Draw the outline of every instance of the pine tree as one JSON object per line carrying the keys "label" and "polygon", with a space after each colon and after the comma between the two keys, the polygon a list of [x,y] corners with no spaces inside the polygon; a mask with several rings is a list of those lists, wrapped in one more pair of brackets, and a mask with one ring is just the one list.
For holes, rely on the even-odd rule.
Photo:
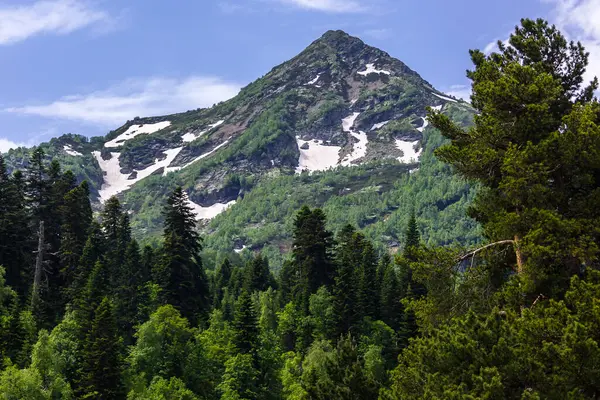
{"label": "pine tree", "polygon": [[119,285],[115,293],[115,313],[117,320],[117,324],[127,346],[132,343],[134,331],[134,327],[139,323],[143,322],[138,319],[141,306],[144,299],[143,295],[144,285],[148,282],[144,280],[144,275],[141,267],[140,258],[139,246],[135,240],[131,240],[128,246],[118,280]]}
{"label": "pine tree", "polygon": [[84,374],[82,387],[84,391],[83,397],[97,399],[125,399],[125,393],[121,378],[122,369],[121,354],[121,344],[112,307],[109,300],[105,297],[95,311],[93,322],[85,343],[83,354],[83,370]]}
{"label": "pine tree", "polygon": [[225,258],[217,270],[214,281],[213,296],[213,308],[217,309],[221,308],[221,303],[223,299],[223,295],[224,291],[228,285],[230,278],[231,278],[232,268],[231,264],[228,258]]}
{"label": "pine tree", "polygon": [[194,215],[187,201],[187,196],[179,186],[169,198],[164,209],[164,242],[160,264],[155,269],[154,274],[162,290],[163,301],[178,308],[184,316],[193,320],[206,317],[209,305],[209,289],[207,279],[204,273],[200,253],[202,248],[201,239],[196,229],[196,223]]}
{"label": "pine tree", "polygon": [[240,352],[244,354],[255,352],[259,333],[257,317],[252,299],[247,291],[243,290],[236,303],[233,325],[235,332],[235,343]]}
{"label": "pine tree", "polygon": [[376,274],[377,262],[377,257],[374,249],[372,245],[369,241],[365,241],[362,254],[357,282],[358,283],[357,292],[357,307],[359,311],[359,317],[370,317],[377,320],[379,313],[379,294],[376,282],[377,278]]}
{"label": "pine tree", "polygon": [[358,232],[353,227],[349,225],[342,229],[338,235],[338,246],[336,250],[336,261],[337,265],[334,288],[333,292],[335,297],[337,315],[338,319],[338,335],[345,334],[357,325],[363,315],[364,309],[359,307],[359,283],[362,273],[363,254],[365,247],[365,236]]}
{"label": "pine tree", "polygon": [[64,201],[60,211],[62,221],[60,247],[61,279],[64,301],[68,302],[72,300],[69,290],[74,283],[79,263],[83,253],[90,231],[93,218],[91,206],[89,199],[89,186],[85,180],[80,185],[68,192],[64,197]]}
{"label": "pine tree", "polygon": [[384,267],[385,271],[381,286],[380,307],[380,311],[381,319],[389,326],[396,331],[400,329],[400,323],[403,317],[403,308],[401,302],[402,297],[396,273],[393,264],[388,264]]}
{"label": "pine tree", "polygon": [[271,275],[269,267],[268,260],[259,254],[251,261],[247,264],[245,274],[244,289],[250,293],[257,291],[263,291],[267,289],[271,282]]}
{"label": "pine tree", "polygon": [[7,285],[13,288],[21,298],[24,298],[30,284],[29,278],[33,262],[30,256],[32,249],[30,236],[31,232],[28,225],[28,217],[25,205],[25,199],[15,180],[9,177],[4,159],[0,154],[0,266],[5,267]]}
{"label": "pine tree", "polygon": [[438,158],[451,164],[464,177],[480,182],[482,186],[469,214],[482,224],[486,238],[498,246],[513,245],[515,257],[508,263],[498,258],[491,262],[500,273],[513,268],[523,284],[520,291],[531,296],[563,293],[570,277],[597,263],[600,233],[592,228],[600,222],[600,208],[591,205],[597,203],[597,189],[600,185],[600,154],[588,150],[599,147],[598,103],[592,99],[598,84],[596,79],[587,86],[583,86],[583,75],[588,64],[589,55],[580,43],[569,43],[557,29],[544,21],[524,19],[506,43],[499,43],[499,51],[488,55],[478,50],[470,51],[475,69],[467,73],[473,87],[472,104],[477,111],[474,127],[464,130],[439,113],[430,113],[430,122],[452,141],[435,152]]}
{"label": "pine tree", "polygon": [[421,239],[417,224],[416,217],[414,211],[411,214],[405,233],[405,238],[404,254],[403,254],[405,258],[410,259],[414,251],[420,244]]}
{"label": "pine tree", "polygon": [[333,283],[334,271],[332,258],[333,236],[325,227],[326,217],[321,209],[311,210],[305,205],[298,213],[294,221],[294,238],[292,256],[295,273],[298,277],[298,282],[294,291],[297,303],[302,305],[303,309],[307,312],[309,296],[321,286]]}

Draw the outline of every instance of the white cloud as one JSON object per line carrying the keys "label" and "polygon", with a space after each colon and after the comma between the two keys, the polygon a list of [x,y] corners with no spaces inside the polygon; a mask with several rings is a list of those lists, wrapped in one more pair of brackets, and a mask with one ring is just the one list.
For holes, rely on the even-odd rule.
{"label": "white cloud", "polygon": [[444,93],[445,93],[452,96],[456,98],[459,98],[468,102],[470,102],[471,90],[471,86],[467,85],[457,84],[459,85],[452,85],[449,89],[444,91]]}
{"label": "white cloud", "polygon": [[80,0],[40,0],[30,4],[18,6],[0,6],[0,45],[12,44],[36,35],[46,34],[50,33],[60,35],[69,33],[100,22],[109,22],[109,15],[104,12],[95,9],[85,2]]}
{"label": "white cloud", "polygon": [[47,104],[37,105],[28,105],[3,109],[7,112],[81,121],[89,123],[104,125],[119,125],[135,117],[163,115],[203,107],[207,107],[235,96],[239,91],[240,85],[224,81],[218,78],[210,77],[193,76],[182,80],[163,78],[155,78],[144,80],[129,80],[106,90],[83,94],[67,96]]}
{"label": "white cloud", "polygon": [[[553,7],[546,19],[557,27],[568,40],[579,41],[583,44],[586,50],[590,53],[588,70],[584,76],[585,81],[589,82],[596,76],[600,77],[600,0],[539,0],[539,2],[553,4]],[[497,43],[497,39],[485,46],[484,53],[489,54],[494,51],[498,50]],[[508,44],[508,39],[502,41]],[[506,39],[510,34],[504,36]]]}
{"label": "white cloud", "polygon": [[18,143],[8,139],[2,138],[0,138],[0,153],[4,153],[11,149],[17,148],[19,147],[26,146],[26,144],[22,143]]}
{"label": "white cloud", "polygon": [[585,77],[586,81],[590,81],[595,76],[600,76],[600,0],[545,0],[554,4],[554,9],[551,15],[551,19],[563,33],[569,39],[581,42],[590,54],[589,61],[589,66]]}
{"label": "white cloud", "polygon": [[335,13],[355,13],[364,11],[368,8],[356,0],[277,0],[282,3],[298,7],[303,9]]}

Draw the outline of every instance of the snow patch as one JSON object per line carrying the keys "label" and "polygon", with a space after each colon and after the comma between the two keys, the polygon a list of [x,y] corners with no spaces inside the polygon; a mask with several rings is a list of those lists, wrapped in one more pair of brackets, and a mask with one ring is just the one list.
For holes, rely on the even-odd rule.
{"label": "snow patch", "polygon": [[353,148],[352,152],[345,157],[341,162],[341,165],[346,166],[350,166],[352,162],[353,162],[365,156],[367,151],[368,138],[366,133],[362,131],[355,132],[351,129],[360,113],[355,112],[348,117],[342,120],[342,125],[343,131],[348,133],[352,136],[358,140],[358,143],[353,143]]}
{"label": "snow patch", "polygon": [[183,135],[182,136],[183,143],[184,142],[192,142],[199,138],[206,133],[211,130],[219,126],[225,122],[224,120],[221,120],[217,122],[209,125],[209,128],[202,131],[196,135],[192,133],[187,133]]}
{"label": "snow patch", "polygon": [[320,78],[321,74],[318,74],[315,78],[306,84],[307,85],[313,85],[317,83]]}
{"label": "snow patch", "polygon": [[141,134],[151,134],[166,128],[171,125],[171,121],[165,121],[152,124],[138,124],[130,126],[124,133],[118,136],[114,139],[104,144],[104,146],[108,148],[117,147],[121,146],[127,141]]}
{"label": "snow patch", "polygon": [[374,73],[379,74],[384,73],[382,74],[390,75],[391,73],[390,71],[382,70],[377,70],[374,65],[374,64],[371,63],[366,65],[366,71],[362,71],[357,73],[360,75],[366,76],[369,74]]}
{"label": "snow patch", "polygon": [[183,147],[165,150],[166,158],[161,161],[156,158],[155,163],[142,170],[136,170],[136,175],[135,179],[129,179],[130,174],[124,174],[120,172],[121,169],[119,161],[119,157],[121,153],[115,152],[111,152],[111,159],[107,160],[103,160],[99,151],[95,151],[92,153],[98,162],[102,171],[104,172],[103,184],[99,192],[100,198],[103,203],[111,197],[127,190],[137,182],[149,176],[161,168],[167,168],[183,148]]}
{"label": "snow patch", "polygon": [[422,117],[423,121],[423,125],[416,129],[420,132],[423,132],[425,128],[429,125],[429,122],[427,118],[426,117]]}
{"label": "snow patch", "polygon": [[199,204],[195,203],[188,199],[189,206],[192,207],[192,210],[196,216],[196,220],[208,220],[212,219],[223,212],[236,203],[236,199],[227,203],[216,203],[211,206],[207,207],[203,207]]}
{"label": "snow patch", "polygon": [[401,163],[413,163],[418,161],[423,150],[415,151],[415,147],[420,141],[407,141],[396,139],[395,142],[397,148],[403,152],[403,156],[398,158]]}
{"label": "snow patch", "polygon": [[217,146],[212,150],[199,156],[190,162],[188,163],[183,166],[169,167],[165,168],[164,173],[163,175],[167,175],[168,173],[178,171],[185,168],[202,159],[209,156],[218,150],[222,147],[228,144],[229,140],[224,141],[224,142]]}
{"label": "snow patch", "polygon": [[383,122],[374,124],[372,128],[371,127],[371,131],[376,130],[381,128],[390,122],[389,120]]}
{"label": "snow patch", "polygon": [[[296,169],[296,173],[300,174],[303,170],[307,170],[311,172],[316,171],[321,171],[333,168],[338,164],[340,147],[338,146],[327,146],[321,140],[309,141],[300,140],[298,136],[296,139],[300,153],[299,164]],[[306,144],[310,145],[308,149],[301,149]]]}
{"label": "snow patch", "polygon": [[247,248],[249,248],[245,245],[243,245],[242,248],[238,248],[234,249],[234,252],[238,253],[238,254],[242,252]]}
{"label": "snow patch", "polygon": [[68,145],[64,145],[63,149],[68,155],[75,156],[82,156],[83,154],[74,150]]}
{"label": "snow patch", "polygon": [[436,96],[441,99],[452,102],[457,103],[457,101],[451,98],[434,93],[432,93]]}
{"label": "snow patch", "polygon": [[359,99],[357,97],[356,99],[352,99],[351,102],[352,107]]}

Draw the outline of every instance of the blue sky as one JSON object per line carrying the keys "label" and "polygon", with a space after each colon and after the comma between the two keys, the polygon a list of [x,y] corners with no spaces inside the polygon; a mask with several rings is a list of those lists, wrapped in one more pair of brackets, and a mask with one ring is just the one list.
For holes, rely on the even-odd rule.
{"label": "blue sky", "polygon": [[454,0],[97,0],[0,0],[0,127],[0,152],[20,144],[31,145],[68,132],[91,136],[104,134],[136,116],[159,115],[207,106],[235,95],[240,87],[265,74],[274,66],[294,56],[329,29],[342,29],[402,60],[440,90],[462,96],[467,95],[465,70],[470,67],[469,48],[492,49],[496,40],[505,39],[521,17],[543,17],[559,25],[570,38],[582,40],[592,53],[592,72],[600,73],[600,0]]}

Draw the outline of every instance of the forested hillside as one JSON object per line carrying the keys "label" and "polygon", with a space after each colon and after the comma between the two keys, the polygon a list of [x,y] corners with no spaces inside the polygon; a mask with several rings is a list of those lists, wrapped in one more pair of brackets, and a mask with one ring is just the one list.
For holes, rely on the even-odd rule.
{"label": "forested hillside", "polygon": [[[228,235],[240,234],[217,217],[207,229],[199,230],[196,210],[185,187],[175,186],[161,204],[162,238],[142,246],[132,233],[131,213],[115,195],[108,198],[99,213],[93,213],[89,183],[39,146],[28,154],[23,168],[10,171],[0,155],[0,397],[7,399],[297,399],[595,399],[600,397],[600,206],[600,105],[594,95],[599,83],[582,81],[589,57],[580,44],[568,43],[556,28],[543,21],[522,20],[506,44],[490,55],[472,50],[472,106],[476,113],[470,126],[437,107],[428,107],[426,121],[444,136],[423,155],[436,160],[422,165],[430,179],[449,176],[449,168],[479,188],[475,196],[461,180],[449,181],[461,199],[438,199],[437,210],[469,203],[468,216],[480,225],[481,232],[459,226],[469,250],[446,238],[449,226],[425,226],[428,198],[419,199],[419,189],[431,184],[401,164],[382,170],[377,162],[317,175],[282,176],[256,186],[247,198],[247,208],[231,209],[234,218],[251,219],[252,209],[267,213],[271,194],[275,199],[295,190],[297,179],[316,197],[329,190],[352,191],[347,205],[342,197],[311,203],[303,193],[293,193],[291,208],[260,225],[251,241],[265,250],[243,249],[248,261],[214,251],[206,258],[204,244],[223,240],[221,229]],[[393,252],[377,244],[388,240],[384,219],[392,220],[402,239]],[[270,268],[269,243],[273,238],[283,255],[277,272]],[[390,219],[385,203],[402,199],[404,220]],[[366,224],[360,201],[379,211]],[[404,173],[403,181],[390,189],[386,174]],[[292,242],[281,246],[284,228]]]}

